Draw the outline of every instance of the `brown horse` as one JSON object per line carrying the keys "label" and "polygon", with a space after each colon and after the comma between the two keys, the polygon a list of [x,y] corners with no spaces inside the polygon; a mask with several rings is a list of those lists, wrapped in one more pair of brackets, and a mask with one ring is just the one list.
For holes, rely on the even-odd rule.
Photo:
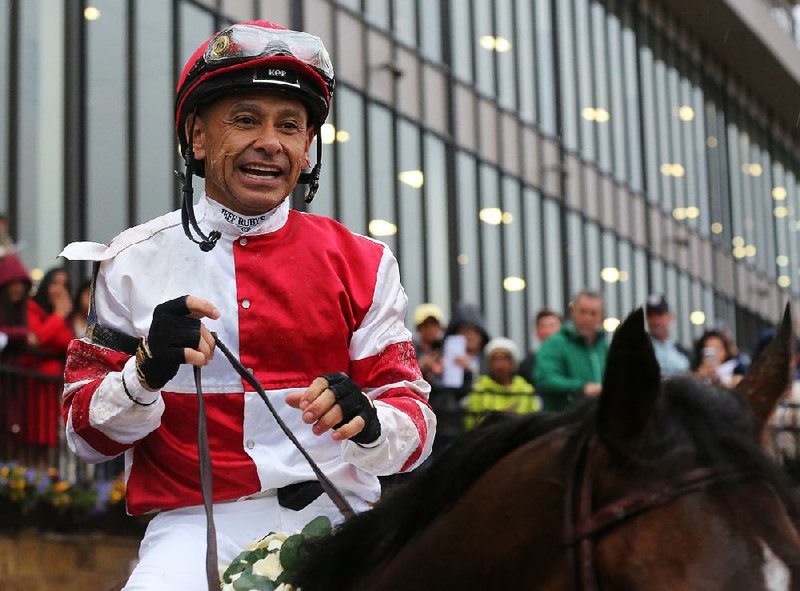
{"label": "brown horse", "polygon": [[640,309],[633,313],[618,330],[610,348],[602,395],[574,412],[498,420],[463,437],[434,463],[392,491],[371,510],[344,523],[332,535],[307,548],[307,559],[294,580],[304,591],[389,590],[619,590],[634,591],[731,590],[800,591],[800,540],[795,526],[799,503],[780,468],[762,451],[759,440],[766,421],[786,387],[792,363],[791,320],[788,308],[779,334],[735,393],[685,378],[662,381]]}

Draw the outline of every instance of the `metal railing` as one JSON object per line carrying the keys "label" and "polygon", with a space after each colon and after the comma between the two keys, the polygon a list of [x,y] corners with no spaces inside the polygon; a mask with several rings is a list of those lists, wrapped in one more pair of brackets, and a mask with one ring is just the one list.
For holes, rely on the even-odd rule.
{"label": "metal railing", "polygon": [[61,478],[73,482],[91,480],[97,478],[109,479],[119,474],[122,469],[121,459],[103,464],[89,465],[79,459],[68,449],[64,426],[61,416],[61,398],[63,390],[63,379],[59,376],[52,376],[6,364],[0,364],[0,463],[16,463],[33,468],[56,468]]}

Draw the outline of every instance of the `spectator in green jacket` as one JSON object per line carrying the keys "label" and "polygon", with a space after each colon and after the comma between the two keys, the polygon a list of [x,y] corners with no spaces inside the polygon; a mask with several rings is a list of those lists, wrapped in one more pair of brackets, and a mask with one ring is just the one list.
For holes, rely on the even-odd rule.
{"label": "spectator in green jacket", "polygon": [[466,413],[464,426],[468,430],[473,428],[490,412],[501,412],[523,414],[535,412],[541,409],[540,399],[535,395],[533,386],[523,378],[516,374],[519,362],[519,352],[514,342],[507,338],[499,337],[489,341],[484,350],[488,375],[481,375],[476,381],[472,391],[468,394],[465,400]]}
{"label": "spectator in green jacket", "polygon": [[542,398],[545,411],[561,411],[586,397],[598,396],[601,391],[608,347],[605,334],[602,328],[603,314],[603,300],[599,293],[587,290],[581,292],[575,297],[571,306],[571,321],[564,323],[560,332],[547,339],[539,350],[535,371],[535,381],[538,393]]}

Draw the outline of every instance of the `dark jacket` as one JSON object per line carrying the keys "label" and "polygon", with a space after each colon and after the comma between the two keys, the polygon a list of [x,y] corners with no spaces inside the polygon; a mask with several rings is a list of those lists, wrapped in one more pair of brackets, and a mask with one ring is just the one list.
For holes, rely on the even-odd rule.
{"label": "dark jacket", "polygon": [[583,386],[588,383],[602,383],[608,349],[605,333],[599,330],[596,341],[591,344],[577,332],[572,322],[566,322],[562,327],[561,331],[547,339],[542,345],[537,355],[535,371],[535,381],[538,393],[542,398],[545,411],[562,411],[575,402],[583,399]]}

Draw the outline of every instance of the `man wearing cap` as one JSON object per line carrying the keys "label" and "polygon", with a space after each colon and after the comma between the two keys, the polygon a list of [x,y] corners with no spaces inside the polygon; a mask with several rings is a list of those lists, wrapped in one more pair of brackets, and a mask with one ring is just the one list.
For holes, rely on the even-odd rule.
{"label": "man wearing cap", "polygon": [[[428,389],[415,360],[411,335],[404,325],[407,303],[394,256],[383,243],[352,233],[331,219],[290,211],[288,197],[299,182],[309,185],[307,201],[314,197],[321,168],[322,142],[317,142],[316,163],[309,173],[311,144],[326,119],[335,82],[329,56],[319,38],[262,21],[232,25],[207,41],[190,58],[179,81],[176,100],[176,132],[184,153],[183,208],[120,234],[109,246],[81,242],[66,247],[64,257],[98,262],[88,337],[73,342],[68,353],[63,407],[70,449],[89,462],[100,462],[125,453],[128,511],[134,515],[153,513],[127,590],[208,590],[204,565],[207,529],[198,465],[198,389],[191,365],[201,369],[211,466],[219,566],[227,565],[241,549],[269,532],[294,532],[318,515],[341,519],[331,499],[322,493],[312,470],[278,425],[257,393],[214,348],[222,342],[260,382],[279,415],[316,463],[356,510],[364,510],[380,496],[379,476],[413,469],[429,456],[436,420],[427,403]],[[195,206],[191,200],[191,175],[205,176],[205,192]]]}
{"label": "man wearing cap", "polygon": [[688,354],[670,336],[670,326],[675,317],[670,313],[668,304],[664,295],[660,293],[654,293],[649,296],[646,303],[646,318],[652,344],[661,369],[661,373],[664,377],[682,374],[689,371],[690,364]]}

